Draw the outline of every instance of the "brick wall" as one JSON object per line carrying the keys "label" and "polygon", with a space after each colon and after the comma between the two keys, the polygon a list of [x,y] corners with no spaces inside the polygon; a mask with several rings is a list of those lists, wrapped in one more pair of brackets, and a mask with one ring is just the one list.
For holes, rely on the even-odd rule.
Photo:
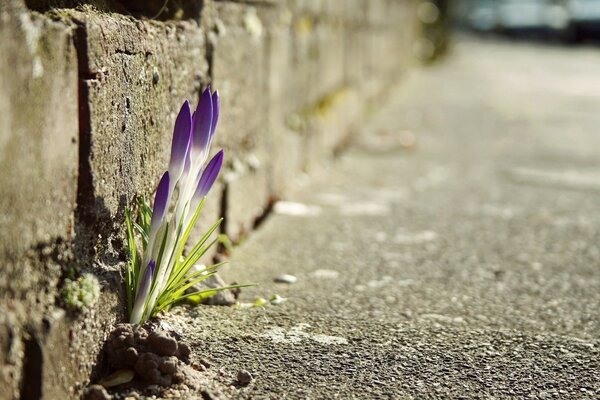
{"label": "brick wall", "polygon": [[[204,219],[208,224],[220,214],[225,217],[224,231],[235,241],[246,235],[273,200],[284,197],[298,178],[314,171],[344,145],[365,114],[409,66],[413,13],[411,0],[296,0],[196,1],[174,0],[154,19],[163,1],[122,1],[0,0],[0,279],[0,398],[66,398],[79,392],[93,372],[104,337],[114,323],[125,318],[120,270],[125,260],[123,242],[123,213],[136,194],[151,193],[168,161],[171,132],[177,110],[185,97],[196,103],[202,88],[209,82],[221,92],[222,104],[217,144],[226,150],[226,169],[211,195]],[[102,286],[101,301],[82,314],[64,311],[59,290],[65,278],[88,272],[97,276]]]}

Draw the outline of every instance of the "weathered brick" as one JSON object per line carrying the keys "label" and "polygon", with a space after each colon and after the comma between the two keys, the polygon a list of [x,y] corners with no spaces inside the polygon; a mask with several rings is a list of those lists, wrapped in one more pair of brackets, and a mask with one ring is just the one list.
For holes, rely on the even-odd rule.
{"label": "weathered brick", "polygon": [[319,23],[316,29],[316,33],[318,45],[318,73],[319,97],[338,89],[344,84],[344,32],[342,22],[336,19],[329,19]]}
{"label": "weathered brick", "polygon": [[217,26],[219,34],[215,42],[212,57],[213,82],[222,95],[221,112],[222,118],[219,123],[217,145],[225,149],[227,168],[224,174],[227,186],[225,203],[226,207],[225,223],[226,231],[234,239],[251,229],[253,221],[261,215],[269,200],[267,166],[269,154],[267,137],[268,130],[266,112],[267,112],[265,27],[254,5],[241,3],[220,3],[215,3],[217,10]]}
{"label": "weathered brick", "polygon": [[75,204],[77,160],[77,72],[76,55],[71,40],[71,31],[69,27],[29,13],[24,10],[13,10],[9,8],[1,10],[3,22],[0,26],[0,51],[3,55],[0,59],[0,115],[0,167],[5,172],[0,179],[0,209],[5,210],[0,220],[0,259],[18,262],[24,251],[39,243],[47,243],[58,237],[64,238],[70,235],[72,228],[72,214]]}
{"label": "weathered brick", "polygon": [[90,151],[88,158],[94,206],[93,214],[106,220],[121,219],[124,206],[137,194],[151,192],[167,166],[174,121],[183,100],[187,97],[194,104],[197,100],[202,84],[207,81],[207,64],[205,56],[204,35],[195,22],[188,21],[168,23],[142,22],[118,15],[99,14],[91,11],[83,13],[74,11],[72,15],[79,26],[78,45],[82,53],[81,79],[89,115],[83,135],[89,135]]}
{"label": "weathered brick", "polygon": [[292,35],[291,52],[291,64],[290,68],[293,74],[289,82],[289,92],[294,94],[288,99],[293,109],[298,110],[313,104],[323,93],[320,83],[319,66],[319,44],[317,32],[319,21],[317,16],[306,11],[300,11],[294,8],[292,11],[292,22],[291,31]]}
{"label": "weathered brick", "polygon": [[46,310],[52,306],[56,292],[55,286],[60,274],[60,268],[46,252],[52,252],[55,244],[71,239],[77,187],[76,173],[78,152],[77,73],[76,53],[72,41],[72,27],[29,12],[20,1],[12,1],[0,6],[0,125],[0,167],[4,172],[0,178],[0,258],[2,264],[0,278],[0,390],[4,398],[18,398],[24,352],[22,339],[26,326],[39,325]]}
{"label": "weathered brick", "polygon": [[278,150],[271,153],[267,160],[267,165],[269,180],[269,192],[276,198],[284,197],[301,171],[302,165],[301,155],[303,150],[300,134],[288,127],[288,120],[297,110],[294,105],[295,100],[298,96],[290,90],[290,82],[297,78],[292,60],[292,14],[286,3],[282,2],[276,7],[259,9],[259,14],[266,23],[267,27],[266,45],[267,49],[266,69],[267,81],[267,106],[268,148]]}

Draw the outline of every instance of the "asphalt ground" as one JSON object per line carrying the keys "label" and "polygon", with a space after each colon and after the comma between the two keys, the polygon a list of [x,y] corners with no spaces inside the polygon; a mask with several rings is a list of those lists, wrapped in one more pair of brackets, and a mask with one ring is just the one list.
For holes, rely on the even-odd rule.
{"label": "asphalt ground", "polygon": [[[200,307],[176,310],[166,319],[194,345],[194,357],[206,360],[215,379],[205,396],[252,399],[489,398],[600,398],[600,51],[596,48],[572,48],[462,39],[443,63],[415,71],[394,90],[386,106],[376,111],[360,132],[356,146],[285,203],[279,203],[268,220],[235,251],[225,273],[225,279],[260,284],[241,293],[243,304],[278,294],[286,301],[261,307]],[[254,377],[247,386],[236,381],[237,370],[248,370]],[[294,284],[273,282],[280,273],[298,277]]]}

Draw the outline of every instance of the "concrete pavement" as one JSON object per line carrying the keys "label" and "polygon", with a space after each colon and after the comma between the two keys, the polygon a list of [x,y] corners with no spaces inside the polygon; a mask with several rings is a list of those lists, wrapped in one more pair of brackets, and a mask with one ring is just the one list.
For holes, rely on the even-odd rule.
{"label": "concrete pavement", "polygon": [[[357,398],[598,398],[600,394],[600,134],[600,78],[598,49],[549,47],[462,39],[445,62],[414,73],[393,92],[388,106],[378,111],[360,135],[360,146],[342,157],[325,175],[284,204],[234,253],[225,275],[230,280],[261,284],[242,293],[243,303],[277,294],[288,300],[280,304],[256,308],[202,307],[176,310],[165,319],[193,343],[195,356],[209,361],[215,380],[210,392],[230,398]],[[236,373],[243,368],[255,376],[247,387],[235,383]],[[284,272],[299,278],[294,284],[274,283],[273,279]]]}

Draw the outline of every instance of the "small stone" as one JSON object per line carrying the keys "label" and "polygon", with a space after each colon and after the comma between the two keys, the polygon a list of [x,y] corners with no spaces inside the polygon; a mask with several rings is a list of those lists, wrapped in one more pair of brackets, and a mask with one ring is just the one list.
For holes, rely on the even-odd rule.
{"label": "small stone", "polygon": [[[210,305],[227,306],[233,305],[236,303],[236,299],[234,293],[230,290],[223,290],[206,299],[202,303]],[[218,288],[222,287],[227,286],[226,282],[217,274],[215,274],[204,280],[192,288],[194,290],[202,290],[208,288]]]}
{"label": "small stone", "polygon": [[245,385],[249,384],[252,380],[253,378],[250,372],[249,372],[245,370],[239,370],[237,374],[237,378],[238,382],[244,385]]}
{"label": "small stone", "polygon": [[276,277],[275,276],[274,282],[279,283],[293,284],[294,283],[297,281],[297,277],[292,275],[286,274],[282,274]]}
{"label": "small stone", "polygon": [[192,368],[197,371],[204,372],[208,369],[207,368],[206,366],[202,364],[197,362],[193,362],[191,365]]}
{"label": "small stone", "polygon": [[210,363],[207,359],[203,358],[202,357],[199,361],[199,363],[206,367],[206,368],[210,368],[211,364]]}
{"label": "small stone", "polygon": [[99,385],[92,385],[87,388],[83,398],[85,400],[109,400],[112,398],[108,392],[107,392],[103,386]]}
{"label": "small stone", "polygon": [[276,294],[272,296],[271,297],[269,300],[272,305],[279,305],[287,300],[287,299],[277,294]]}

